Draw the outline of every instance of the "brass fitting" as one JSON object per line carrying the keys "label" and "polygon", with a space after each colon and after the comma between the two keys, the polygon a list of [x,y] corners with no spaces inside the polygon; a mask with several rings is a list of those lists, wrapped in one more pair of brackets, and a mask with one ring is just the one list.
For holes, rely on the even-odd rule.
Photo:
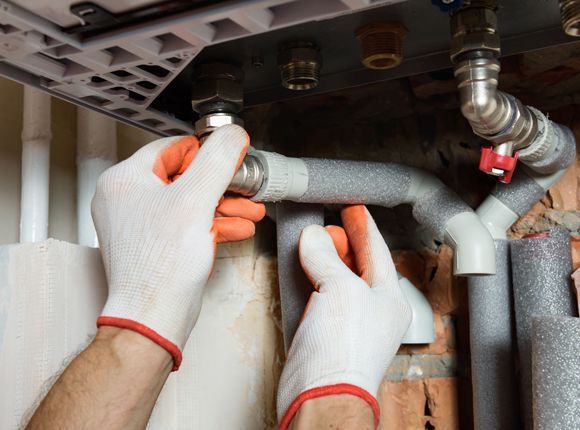
{"label": "brass fitting", "polygon": [[384,70],[396,67],[401,64],[403,57],[403,40],[407,33],[406,29],[401,23],[395,22],[388,22],[386,23],[379,22],[367,24],[361,27],[356,30],[355,34],[361,45],[362,51],[362,64],[369,69],[378,70]]}
{"label": "brass fitting", "polygon": [[452,62],[456,63],[463,54],[474,51],[486,51],[492,53],[495,57],[499,57],[501,53],[500,46],[500,39],[497,29],[497,18],[495,13],[492,9],[484,7],[468,7],[453,14],[451,21],[451,34],[452,34],[450,55]]}
{"label": "brass fitting", "polygon": [[317,45],[311,42],[293,42],[282,46],[278,55],[278,64],[280,69],[282,85],[287,89],[300,91],[315,88],[318,84],[322,59]]}
{"label": "brass fitting", "polygon": [[562,21],[562,25],[565,33],[570,36],[576,37],[580,37],[580,0],[560,0],[560,9]]}

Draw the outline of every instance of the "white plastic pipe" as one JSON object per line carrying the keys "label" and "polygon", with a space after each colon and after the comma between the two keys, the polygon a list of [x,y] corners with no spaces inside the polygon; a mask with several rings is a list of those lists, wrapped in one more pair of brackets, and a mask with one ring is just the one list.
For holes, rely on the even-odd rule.
{"label": "white plastic pipe", "polygon": [[48,236],[49,199],[50,150],[51,132],[51,96],[34,88],[24,86],[24,96],[22,142],[21,200],[20,229],[20,242],[36,242],[45,240]]}
{"label": "white plastic pipe", "polygon": [[113,119],[99,113],[79,107],[77,111],[77,211],[78,241],[81,246],[98,247],[98,241],[91,213],[91,203],[99,176],[107,169],[116,163],[117,158],[116,154],[117,148],[116,123]]}

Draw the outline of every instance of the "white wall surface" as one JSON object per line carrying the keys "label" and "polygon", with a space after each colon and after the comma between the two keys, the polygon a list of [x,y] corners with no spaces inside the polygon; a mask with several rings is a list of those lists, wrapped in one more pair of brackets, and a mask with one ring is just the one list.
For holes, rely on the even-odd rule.
{"label": "white wall surface", "polygon": [[[49,237],[77,243],[76,208],[76,106],[53,97],[52,106],[52,133],[53,137],[51,145]],[[0,244],[18,243],[20,200],[21,135],[22,127],[22,85],[0,77]],[[118,154],[120,160],[129,156],[142,145],[156,139],[155,135],[129,126],[118,124],[118,139],[119,143]]]}
{"label": "white wall surface", "polygon": [[[283,359],[283,350],[280,331],[275,259],[262,251],[251,240],[218,248],[216,269],[205,291],[204,302],[198,323],[187,345],[180,371],[172,374],[153,415],[149,429],[222,429],[247,430],[276,428],[275,393]],[[94,332],[94,320],[103,301],[104,278],[97,250],[50,240],[34,244],[0,246],[0,386],[14,387],[9,397],[0,395],[0,428],[12,430],[38,394],[39,388],[49,376],[61,368],[62,360],[86,341],[86,335]],[[76,107],[57,99],[53,99],[50,189],[49,237],[76,243],[77,237],[76,208]],[[22,86],[0,78],[0,245],[17,243],[19,230],[22,111]],[[157,138],[150,133],[120,124],[117,128],[119,160],[125,159],[141,146]],[[69,300],[76,300],[91,312],[67,312],[77,308]],[[59,314],[67,314],[66,324]],[[13,359],[24,356],[26,361]],[[86,276],[90,282],[82,283]]]}

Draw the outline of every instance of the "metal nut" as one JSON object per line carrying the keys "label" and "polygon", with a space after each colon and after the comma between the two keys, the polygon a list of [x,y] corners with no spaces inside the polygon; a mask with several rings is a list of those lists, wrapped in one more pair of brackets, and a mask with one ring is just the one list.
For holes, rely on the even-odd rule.
{"label": "metal nut", "polygon": [[205,115],[200,118],[194,125],[195,133],[200,139],[204,139],[213,131],[217,128],[225,125],[234,124],[242,126],[245,124],[242,119],[235,115],[226,113],[212,113],[214,114]]}
{"label": "metal nut", "polygon": [[456,58],[467,52],[478,50],[483,50],[492,52],[495,56],[499,56],[501,52],[500,47],[500,38],[497,29],[497,17],[493,10],[486,8],[467,8],[459,11],[453,15],[451,22],[451,31],[452,35],[451,46],[451,60],[455,62]]}
{"label": "metal nut", "polygon": [[224,112],[239,113],[243,108],[243,83],[242,85],[243,74],[242,70],[232,65],[219,63],[202,64],[196,72],[196,76],[192,90],[192,106],[195,111],[203,115],[216,112]]}

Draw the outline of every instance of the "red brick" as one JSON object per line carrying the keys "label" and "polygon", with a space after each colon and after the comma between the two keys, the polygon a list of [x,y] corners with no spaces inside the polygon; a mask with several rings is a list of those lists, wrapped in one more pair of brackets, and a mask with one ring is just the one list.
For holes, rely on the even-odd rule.
{"label": "red brick", "polygon": [[381,420],[380,429],[425,430],[428,421],[436,430],[453,430],[459,428],[459,423],[457,387],[457,382],[455,378],[434,378],[421,380],[384,381],[380,388],[379,399],[381,410]]}
{"label": "red brick", "polygon": [[408,250],[399,250],[392,253],[393,260],[397,270],[400,274],[408,279],[413,285],[419,289],[423,289],[425,266],[425,262],[421,256],[417,252]]}
{"label": "red brick", "polygon": [[571,239],[571,247],[573,266],[574,270],[577,270],[580,266],[580,236],[572,236]]}
{"label": "red brick", "polygon": [[453,276],[453,251],[448,245],[442,245],[437,252],[430,251],[426,251],[422,253],[425,259],[425,282],[423,290],[428,300],[431,304],[434,312],[444,315],[454,312],[458,306],[458,300],[456,287]]}

